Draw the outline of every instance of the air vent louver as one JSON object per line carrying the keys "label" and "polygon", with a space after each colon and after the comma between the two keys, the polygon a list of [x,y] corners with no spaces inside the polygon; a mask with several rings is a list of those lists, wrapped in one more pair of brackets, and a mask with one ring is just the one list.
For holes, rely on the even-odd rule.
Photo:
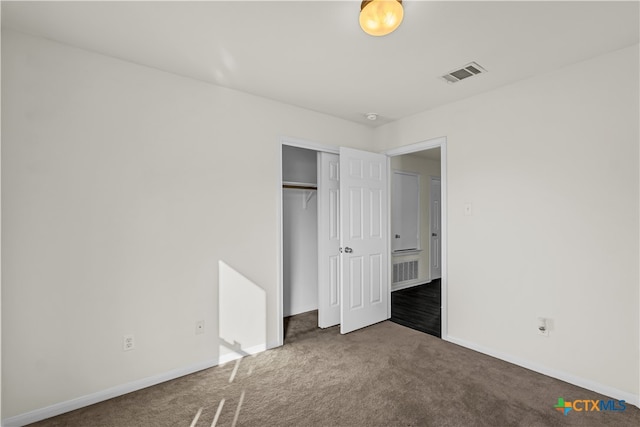
{"label": "air vent louver", "polygon": [[485,69],[475,62],[472,62],[459,69],[454,70],[440,77],[448,83],[455,83],[464,79],[478,75],[486,72]]}
{"label": "air vent louver", "polygon": [[418,277],[418,261],[416,260],[394,263],[393,266],[393,283],[399,283],[417,279]]}

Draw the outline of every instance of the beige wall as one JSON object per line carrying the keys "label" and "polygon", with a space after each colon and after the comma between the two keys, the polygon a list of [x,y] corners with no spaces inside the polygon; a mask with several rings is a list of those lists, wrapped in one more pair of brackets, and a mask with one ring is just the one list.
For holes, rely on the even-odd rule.
{"label": "beige wall", "polygon": [[[579,381],[586,386],[603,386],[636,402],[639,390],[639,252],[638,247],[639,211],[638,151],[639,146],[638,45],[551,73],[432,110],[378,128],[375,136],[380,151],[442,136],[447,136],[448,219],[448,332],[451,339]],[[554,319],[549,338],[537,335],[536,322],[538,315]],[[464,216],[464,203],[473,203],[473,216]]]}
{"label": "beige wall", "polygon": [[[277,343],[278,231],[278,188],[280,184],[280,136],[289,136],[339,146],[365,147],[372,139],[372,129],[346,121],[35,38],[4,31],[2,38],[2,263],[3,417],[10,417],[151,376],[217,359],[230,351],[219,344],[219,337],[249,348]],[[135,334],[136,350],[122,351],[122,336],[127,333]],[[205,335],[195,335],[195,322],[205,320]],[[262,318],[255,319],[252,309],[261,304]],[[259,326],[258,335],[246,332]],[[236,291],[246,291],[244,302]]]}
{"label": "beige wall", "polygon": [[431,176],[440,176],[440,162],[410,154],[399,156],[391,157],[390,161],[392,170],[415,173],[420,175],[419,187],[420,189],[420,244],[422,251],[417,257],[411,256],[396,256],[392,257],[392,262],[399,262],[412,259],[418,259],[419,267],[419,277],[416,283],[424,283],[431,280],[430,265],[430,209],[429,205],[430,201]]}

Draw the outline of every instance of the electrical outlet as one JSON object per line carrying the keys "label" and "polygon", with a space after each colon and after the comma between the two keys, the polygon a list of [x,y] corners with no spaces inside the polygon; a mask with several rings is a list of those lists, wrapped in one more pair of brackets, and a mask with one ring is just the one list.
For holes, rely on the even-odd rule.
{"label": "electrical outlet", "polygon": [[123,351],[129,351],[134,349],[135,348],[135,344],[134,335],[130,334],[131,335],[124,335],[123,338]]}
{"label": "electrical outlet", "polygon": [[198,334],[204,334],[204,328],[205,324],[204,320],[201,320],[196,322],[196,326],[195,333]]}
{"label": "electrical outlet", "polygon": [[551,319],[540,317],[539,316],[537,325],[538,333],[539,335],[547,337],[549,336],[549,331],[551,324]]}

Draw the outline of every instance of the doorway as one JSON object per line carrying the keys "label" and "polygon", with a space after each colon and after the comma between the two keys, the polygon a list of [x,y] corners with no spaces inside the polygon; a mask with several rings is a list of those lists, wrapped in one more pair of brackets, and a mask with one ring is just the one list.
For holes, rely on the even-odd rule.
{"label": "doorway", "polygon": [[282,345],[287,334],[288,318],[318,309],[318,224],[319,200],[317,193],[318,161],[320,153],[327,152],[330,148],[321,146],[304,141],[283,140],[281,144],[280,158],[279,197],[279,226],[280,243],[278,313],[278,345]]}
{"label": "doorway", "polygon": [[[319,274],[317,298],[313,306],[304,306],[308,312],[317,306],[319,327],[340,326],[340,333],[344,334],[388,319],[389,307],[388,258],[388,206],[387,155],[341,147],[338,154],[292,146],[282,143],[282,220],[290,222],[282,225],[281,277],[282,281],[282,314],[286,316],[305,312],[290,308],[296,294],[310,292],[308,269],[300,266],[313,263]],[[314,190],[317,195],[317,208],[313,214],[317,217],[317,225],[307,220],[305,229],[288,232],[297,222],[293,216],[288,216],[292,209],[288,202],[292,191],[303,190],[303,207],[314,200]],[[317,254],[305,262],[299,260],[310,245],[317,249]],[[294,281],[299,270],[308,272],[301,287]],[[313,239],[308,237],[294,249],[302,234],[308,236],[313,233]],[[293,210],[300,212],[299,201],[294,201]],[[317,162],[305,161],[300,157],[309,157]],[[302,212],[297,215],[311,216],[311,212]]]}
{"label": "doorway", "polygon": [[283,316],[287,317],[318,309],[318,235],[317,172],[317,151],[302,148],[286,146],[282,148],[282,207],[283,227],[282,231],[283,245]]}
{"label": "doorway", "polygon": [[[387,151],[392,166],[420,176],[420,213],[418,249],[392,253],[393,267],[397,272],[392,289],[392,305],[391,320],[395,322],[440,338],[447,338],[447,271],[446,186],[446,138],[443,137],[410,145]],[[396,236],[392,232],[392,239]]]}
{"label": "doorway", "polygon": [[392,231],[392,263],[393,267],[391,305],[391,321],[440,338],[442,318],[441,285],[441,250],[440,246],[441,222],[441,181],[440,147],[391,158],[392,176],[392,187],[397,194],[392,194]]}
{"label": "doorway", "polygon": [[440,247],[441,221],[441,168],[440,147],[390,158],[393,172],[391,186],[394,192],[391,196],[392,204],[391,215],[392,233],[392,263],[393,267],[391,305],[391,321],[437,337],[441,337],[441,251]]}

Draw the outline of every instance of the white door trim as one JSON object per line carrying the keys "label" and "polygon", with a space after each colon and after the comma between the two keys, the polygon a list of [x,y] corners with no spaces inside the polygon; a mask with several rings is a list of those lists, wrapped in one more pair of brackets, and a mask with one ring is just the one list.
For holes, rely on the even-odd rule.
{"label": "white door trim", "polygon": [[[438,278],[441,278],[442,273],[441,272],[442,268],[441,259],[441,244],[442,236],[441,227],[439,224],[437,231],[440,235],[438,240],[439,244],[435,246],[433,241],[434,225],[433,207],[434,201],[434,190],[433,192],[434,182],[437,181],[440,192],[442,187],[441,182],[441,177],[430,176],[430,190],[429,211],[430,215],[429,228],[429,261],[430,280],[433,280],[434,276],[434,265],[433,261],[434,257],[434,246],[437,247],[438,251],[440,254],[440,259],[438,263],[439,267],[439,274]],[[440,204],[440,208],[442,207],[441,198],[438,198],[438,203]],[[441,224],[442,209],[440,209],[440,222]]]}
{"label": "white door trim", "polygon": [[441,261],[442,269],[441,285],[442,293],[442,312],[441,335],[442,339],[449,341],[448,332],[448,249],[448,242],[447,211],[448,207],[447,196],[447,187],[448,183],[447,176],[447,138],[443,136],[391,149],[383,152],[387,156],[392,157],[440,147],[441,151],[441,202],[442,206],[441,217],[441,235],[442,239],[441,244],[442,257]]}
{"label": "white door trim", "polygon": [[285,145],[294,147],[307,149],[322,152],[326,152],[335,154],[339,154],[339,147],[328,145],[323,144],[305,140],[287,137],[280,137],[281,146]]}
{"label": "white door trim", "polygon": [[439,137],[407,145],[381,152],[387,156],[394,157],[399,155],[408,154],[433,148],[437,148],[439,147],[446,146],[447,138],[445,137]]}
{"label": "white door trim", "polygon": [[282,204],[283,200],[282,189],[282,171],[283,167],[282,160],[283,146],[289,146],[308,149],[323,152],[338,154],[340,149],[337,147],[300,139],[283,136],[279,138],[278,151],[278,171],[276,175],[277,203],[277,219],[276,228],[279,248],[277,254],[278,269],[277,286],[277,320],[278,330],[277,341],[272,345],[268,345],[268,348],[272,348],[282,346],[284,342],[283,303],[283,298],[284,294],[283,287],[283,242],[282,238],[283,226],[283,219]]}

